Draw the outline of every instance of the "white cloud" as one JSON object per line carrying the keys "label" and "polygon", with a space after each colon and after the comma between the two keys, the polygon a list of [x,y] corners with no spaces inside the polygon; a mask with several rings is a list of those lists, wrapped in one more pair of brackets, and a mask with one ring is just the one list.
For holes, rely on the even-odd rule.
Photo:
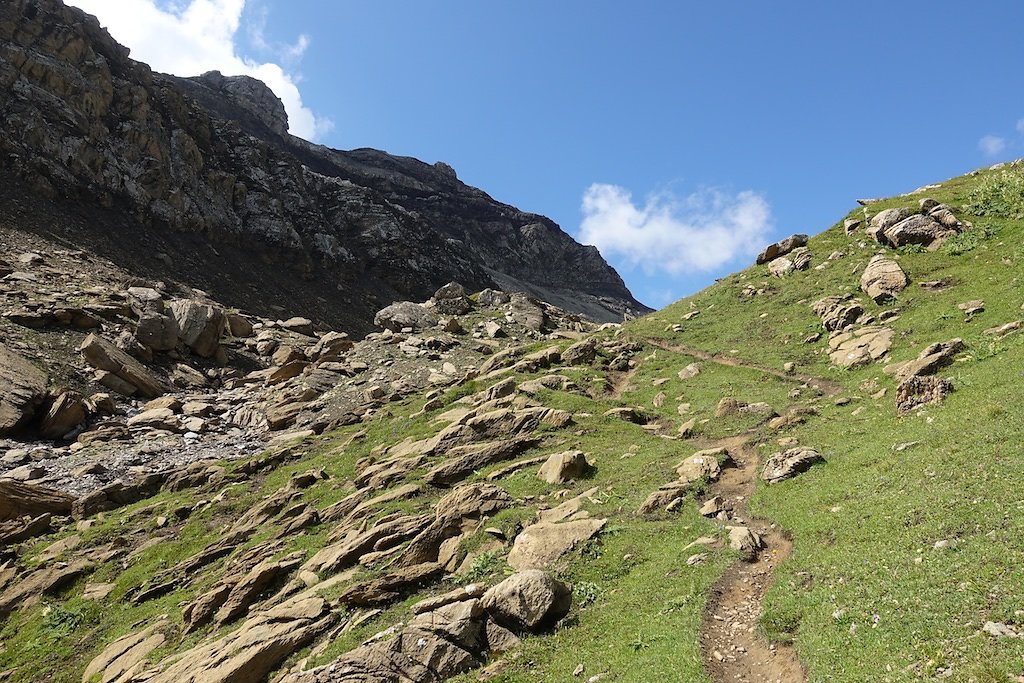
{"label": "white cloud", "polygon": [[651,194],[642,206],[636,205],[627,189],[615,185],[595,183],[585,191],[582,203],[583,220],[580,227],[580,241],[597,247],[607,256],[620,256],[650,272],[662,270],[676,276],[691,271],[711,271],[737,258],[755,255],[766,241],[772,224],[770,206],[762,196],[749,190],[732,195],[713,189],[705,189],[681,199],[669,193]]}
{"label": "white cloud", "polygon": [[978,142],[978,148],[985,156],[994,157],[1002,153],[1007,148],[1007,141],[1001,137],[993,135],[984,135]]}
{"label": "white cloud", "polygon": [[[283,102],[288,113],[290,133],[314,141],[329,132],[333,126],[330,120],[316,116],[303,102],[297,85],[299,78],[274,62],[261,63],[238,54],[235,38],[238,32],[245,0],[192,0],[179,6],[160,9],[156,0],[68,0],[73,4],[96,16],[116,40],[130,48],[132,58],[149,64],[156,71],[183,76],[194,76],[210,70],[218,70],[227,75],[248,75],[262,80]],[[281,60],[290,63],[300,58],[310,41],[303,34],[295,44],[284,49]]]}

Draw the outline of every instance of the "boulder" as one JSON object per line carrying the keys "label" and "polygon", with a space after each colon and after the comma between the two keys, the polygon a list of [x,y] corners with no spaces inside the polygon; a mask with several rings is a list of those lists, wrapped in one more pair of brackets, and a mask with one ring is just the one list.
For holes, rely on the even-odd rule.
{"label": "boulder", "polygon": [[761,537],[755,532],[744,526],[728,526],[730,548],[739,551],[746,560],[752,560],[763,545]]}
{"label": "boulder", "polygon": [[893,247],[900,247],[910,245],[921,245],[933,250],[946,239],[960,231],[959,222],[951,223],[954,227],[948,227],[930,215],[912,214],[895,223],[883,228],[868,232],[881,244]]}
{"label": "boulder", "polygon": [[26,516],[36,517],[43,514],[70,515],[74,500],[72,496],[50,489],[31,484],[13,481],[8,479],[0,479],[0,522],[17,519]]}
{"label": "boulder", "polygon": [[437,290],[433,296],[434,308],[437,313],[444,315],[462,315],[472,310],[473,304],[462,285],[455,282],[450,282]]}
{"label": "boulder", "polygon": [[768,483],[773,484],[793,477],[797,474],[806,470],[814,463],[823,461],[823,457],[814,449],[803,447],[799,447],[772,454],[767,460],[762,471],[762,479]]}
{"label": "boulder", "polygon": [[514,574],[486,592],[481,600],[482,606],[498,624],[514,632],[537,632],[556,623],[569,613],[572,601],[572,592],[570,586],[555,579],[549,573],[538,570],[528,570]]}
{"label": "boulder", "polygon": [[847,296],[828,296],[818,300],[812,304],[812,311],[821,318],[823,326],[827,331],[841,330],[854,323],[863,313],[863,308],[859,301],[852,300]]}
{"label": "boulder", "polygon": [[794,234],[794,235],[769,245],[759,254],[756,260],[756,264],[761,265],[769,262],[777,258],[788,254],[796,248],[805,246],[808,240],[808,236],[804,234]]}
{"label": "boulder", "polygon": [[146,310],[140,316],[135,332],[135,339],[137,343],[153,351],[170,351],[176,347],[179,337],[179,330],[177,321],[174,316],[153,310]]}
{"label": "boulder", "polygon": [[906,274],[897,262],[883,255],[876,255],[870,260],[861,277],[860,282],[861,289],[878,304],[893,298],[910,283]]}
{"label": "boulder", "polygon": [[178,326],[180,338],[192,352],[201,357],[211,357],[215,355],[219,346],[222,333],[225,328],[225,318],[223,310],[217,307],[194,300],[176,300],[169,303],[170,311]]}
{"label": "boulder", "polygon": [[517,536],[507,559],[509,566],[519,570],[548,568],[563,555],[598,533],[606,523],[607,519],[596,519],[584,518],[555,523],[543,521],[527,527]]}
{"label": "boulder", "polygon": [[876,326],[866,326],[853,331],[843,332],[833,332],[829,338],[830,359],[833,364],[839,367],[854,367],[882,359],[890,350],[894,336],[893,330],[889,328]]}
{"label": "boulder", "polygon": [[728,460],[729,456],[725,448],[720,447],[699,451],[686,458],[677,466],[676,471],[680,482],[691,484],[704,480],[714,480],[721,474],[721,463]]}
{"label": "boulder", "polygon": [[51,399],[50,403],[40,422],[39,433],[42,438],[49,439],[60,439],[71,432],[85,421],[86,415],[86,410],[82,395],[74,390],[64,389]]}
{"label": "boulder", "polygon": [[785,257],[779,257],[769,262],[768,269],[771,275],[781,278],[792,272],[795,268],[793,261]]}
{"label": "boulder", "polygon": [[233,337],[240,338],[247,338],[252,336],[254,329],[252,323],[245,317],[240,314],[231,312],[225,312],[225,318],[229,334]]}
{"label": "boulder", "polygon": [[946,342],[939,342],[931,344],[920,352],[916,359],[903,363],[887,366],[885,372],[895,375],[896,379],[901,382],[915,376],[930,375],[953,362],[954,357],[964,349],[964,342],[959,338],[955,338]]}
{"label": "boulder", "polygon": [[510,298],[507,315],[512,321],[536,332],[544,332],[549,328],[550,321],[546,311],[537,300],[523,293],[518,292],[512,294]]}
{"label": "boulder", "polygon": [[949,379],[932,376],[918,376],[914,375],[904,380],[898,385],[895,398],[897,413],[902,416],[920,405],[939,403],[954,389],[952,383]]}
{"label": "boulder", "polygon": [[12,432],[26,424],[33,416],[44,400],[46,394],[47,374],[0,342],[0,437]]}
{"label": "boulder", "polygon": [[313,324],[311,320],[306,317],[295,316],[283,321],[277,321],[278,327],[287,331],[304,336],[313,336]]}
{"label": "boulder", "polygon": [[591,467],[583,451],[572,450],[559,453],[552,454],[541,467],[537,476],[542,480],[550,484],[558,484],[573,479],[581,478]]}
{"label": "boulder", "polygon": [[98,335],[90,333],[82,343],[80,350],[87,362],[98,370],[109,374],[121,382],[104,383],[108,388],[128,396],[138,393],[147,398],[154,398],[163,394],[166,388],[145,366]]}
{"label": "boulder", "polygon": [[438,324],[438,319],[436,315],[422,305],[407,301],[395,303],[377,312],[374,319],[374,325],[397,332],[409,327],[415,331],[428,329],[432,328]]}
{"label": "boulder", "polygon": [[489,288],[481,291],[478,295],[478,302],[481,307],[493,309],[509,302],[510,298],[506,292]]}
{"label": "boulder", "polygon": [[911,210],[901,207],[884,210],[873,216],[866,231],[868,236],[877,241],[884,244],[886,239],[883,233],[893,226],[911,216]]}

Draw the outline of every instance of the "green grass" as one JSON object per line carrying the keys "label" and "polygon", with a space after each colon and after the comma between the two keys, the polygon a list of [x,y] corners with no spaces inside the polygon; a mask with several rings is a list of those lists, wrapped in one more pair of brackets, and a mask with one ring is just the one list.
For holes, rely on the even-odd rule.
{"label": "green grass", "polygon": [[[958,681],[1007,681],[1024,674],[1024,640],[996,639],[978,632],[987,619],[1024,627],[1024,461],[1019,443],[1024,424],[1019,388],[1024,377],[1024,332],[995,341],[985,330],[1022,317],[1024,244],[1019,169],[956,178],[930,193],[975,226],[934,252],[914,248],[891,251],[912,281],[895,300],[879,306],[858,291],[860,272],[879,247],[860,233],[845,235],[841,221],[810,241],[813,268],[778,279],[754,265],[681,302],[598,338],[644,343],[619,394],[611,394],[611,378],[599,368],[558,368],[515,376],[518,381],[557,371],[572,377],[580,392],[542,391],[536,401],[574,414],[566,429],[540,428],[540,444],[517,457],[528,458],[574,448],[583,450],[594,467],[586,478],[553,487],[537,479],[535,464],[500,481],[517,503],[486,521],[511,539],[544,508],[596,487],[584,509],[609,521],[600,536],[567,555],[552,571],[573,584],[574,610],[558,630],[529,639],[497,680],[510,683],[571,680],[578,664],[586,667],[581,680],[604,672],[611,681],[705,680],[697,638],[709,589],[736,555],[709,549],[707,562],[689,568],[684,547],[699,536],[722,534],[717,523],[697,516],[696,494],[677,512],[641,517],[634,511],[652,491],[674,478],[676,464],[712,440],[747,433],[767,456],[783,435],[820,450],[827,462],[785,483],[758,487],[751,509],[793,534],[794,554],[778,571],[759,624],[766,638],[795,645],[812,681],[900,681],[945,676]],[[232,521],[302,472],[322,468],[330,477],[303,491],[300,499],[322,510],[353,492],[357,463],[391,444],[436,434],[435,412],[417,416],[424,398],[414,397],[384,407],[372,421],[294,447],[301,456],[253,479],[204,491],[170,492],[97,518],[72,555],[124,538],[134,547],[156,532],[154,518],[201,497],[213,503],[170,530],[164,543],[98,565],[90,576],[32,608],[17,612],[0,628],[0,671],[16,669],[9,681],[78,681],[87,662],[113,639],[151,622],[161,613],[180,624],[182,606],[215,584],[232,557],[217,560],[199,580],[139,606],[123,600],[134,588],[212,542]],[[943,403],[897,418],[893,401],[896,385],[880,363],[846,370],[830,366],[825,340],[804,342],[822,328],[810,305],[833,294],[853,294],[871,315],[894,310],[892,361],[909,360],[930,343],[961,336],[968,348],[942,375],[951,377],[956,391]],[[466,581],[498,582],[511,571],[501,553],[483,549],[493,538],[481,529],[460,542],[461,553],[478,553],[463,571],[427,591],[438,594]],[[849,402],[841,406],[794,378],[707,361],[658,348],[653,343],[679,345],[777,371],[791,361],[798,372],[831,381]],[[714,416],[716,405],[726,395],[747,403],[766,402],[778,413],[795,404],[819,411],[804,423],[772,434],[761,415]],[[327,663],[382,629],[410,618],[413,595],[333,640],[311,663]],[[614,407],[636,407],[667,436],[695,417],[695,436],[688,440],[670,439],[603,413]],[[329,541],[330,525],[318,525],[285,539],[275,554],[299,551],[309,557]],[[420,496],[387,504],[372,514],[428,512],[445,490],[425,488]],[[445,410],[506,376],[473,380],[439,395]],[[77,531],[69,528],[23,547],[22,565],[33,568],[45,547]],[[80,598],[86,581],[116,582],[112,598],[100,606]],[[209,626],[182,642],[170,642],[159,654],[169,656],[221,631]],[[868,206],[869,213],[897,206],[916,207],[918,195],[889,198]],[[273,520],[237,552],[256,547],[279,529]],[[984,299],[985,310],[966,320],[957,303]],[[696,361],[702,372],[682,381],[677,371]],[[438,460],[432,457],[408,479],[418,481]],[[360,569],[354,581],[378,575],[383,568]],[[473,474],[466,481],[479,481],[502,463]],[[923,289],[919,281],[945,282],[940,289]],[[534,351],[553,342],[537,340],[527,347]],[[338,607],[341,623],[356,614]],[[225,462],[229,480],[240,465]],[[859,206],[845,217],[863,218]]]}

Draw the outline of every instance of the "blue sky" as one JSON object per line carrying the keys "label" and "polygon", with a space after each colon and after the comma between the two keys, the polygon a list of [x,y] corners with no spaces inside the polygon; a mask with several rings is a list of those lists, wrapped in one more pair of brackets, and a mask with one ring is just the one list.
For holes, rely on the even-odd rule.
{"label": "blue sky", "polygon": [[658,308],[748,264],[764,243],[795,232],[817,233],[836,221],[862,197],[891,195],[1024,154],[1024,3],[1016,2],[752,2],[469,1],[229,0],[71,0],[94,14],[142,60],[184,76],[210,68],[262,75],[287,102],[294,132],[336,148],[370,147],[453,165],[462,180],[522,209],[548,215],[576,238],[598,245],[639,299]]}

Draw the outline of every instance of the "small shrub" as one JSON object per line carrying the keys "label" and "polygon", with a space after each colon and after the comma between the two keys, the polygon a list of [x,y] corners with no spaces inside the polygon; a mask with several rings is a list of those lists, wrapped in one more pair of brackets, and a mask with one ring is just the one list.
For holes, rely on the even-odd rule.
{"label": "small shrub", "polygon": [[1003,216],[1017,218],[1024,217],[1024,171],[1004,171],[985,178],[976,189],[971,192],[964,206],[964,210],[974,215],[981,216]]}
{"label": "small shrub", "polygon": [[597,599],[600,593],[600,588],[597,584],[587,581],[580,581],[573,584],[573,599],[578,608],[582,608],[594,603]]}

